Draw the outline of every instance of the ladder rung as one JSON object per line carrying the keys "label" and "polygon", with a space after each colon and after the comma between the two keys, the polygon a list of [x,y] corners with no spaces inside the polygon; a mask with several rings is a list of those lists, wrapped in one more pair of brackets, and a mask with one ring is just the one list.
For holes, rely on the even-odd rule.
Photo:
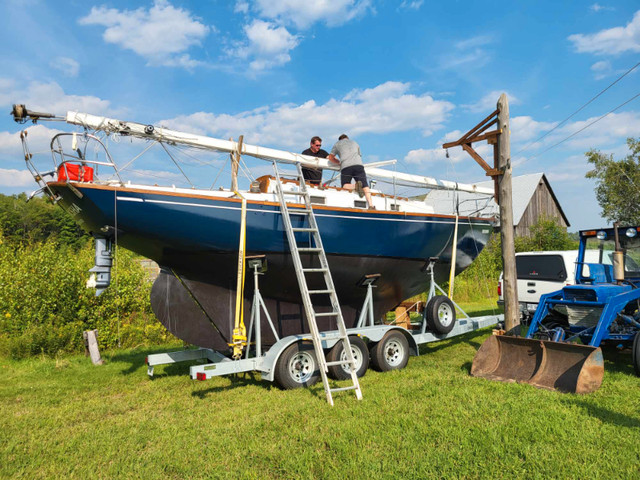
{"label": "ladder rung", "polygon": [[339,315],[339,312],[322,312],[320,313],[315,313],[315,316],[318,317],[336,316]]}
{"label": "ladder rung", "polygon": [[302,271],[306,273],[321,272],[326,272],[329,270],[326,268],[303,268]]}
{"label": "ladder rung", "polygon": [[292,215],[305,215],[311,212],[311,210],[307,209],[289,209],[289,214]]}
{"label": "ladder rung", "polygon": [[328,289],[324,290],[309,290],[309,292],[307,292],[311,295],[316,294],[329,294],[334,292],[334,290],[332,289]]}
{"label": "ladder rung", "polygon": [[345,361],[338,361],[326,362],[327,367],[328,366],[331,366],[347,364],[356,363],[354,362],[356,361],[352,362],[348,360],[343,360]]}
{"label": "ladder rung", "polygon": [[350,390],[354,390],[358,388],[359,387],[355,385],[351,385],[353,386],[335,388],[331,388],[330,391],[333,392],[337,392]]}
{"label": "ladder rung", "polygon": [[315,232],[319,231],[315,228],[303,227],[299,227],[301,228],[292,228],[292,231],[297,232]]}
{"label": "ladder rung", "polygon": [[311,247],[301,247],[303,248],[298,248],[298,251],[301,252],[321,252],[322,250],[321,248]]}
{"label": "ladder rung", "polygon": [[286,191],[281,192],[285,195],[294,195],[307,196],[308,194],[308,192],[300,192]]}

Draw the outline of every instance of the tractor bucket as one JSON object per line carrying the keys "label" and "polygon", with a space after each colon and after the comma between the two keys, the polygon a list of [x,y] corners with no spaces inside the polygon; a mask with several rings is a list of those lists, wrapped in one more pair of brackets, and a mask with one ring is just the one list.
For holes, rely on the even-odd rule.
{"label": "tractor bucket", "polygon": [[603,380],[604,364],[601,350],[597,347],[499,335],[489,337],[479,349],[472,364],[471,375],[497,381],[527,383],[537,387],[571,393],[591,393],[599,388]]}

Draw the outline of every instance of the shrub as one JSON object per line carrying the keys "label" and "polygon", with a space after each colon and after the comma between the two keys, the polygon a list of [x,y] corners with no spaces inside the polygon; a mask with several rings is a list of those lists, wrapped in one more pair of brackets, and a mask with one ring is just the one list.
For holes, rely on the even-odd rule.
{"label": "shrub", "polygon": [[92,242],[78,248],[50,240],[45,242],[26,245],[8,242],[0,243],[0,353],[16,358],[37,354],[54,355],[59,352],[77,352],[83,349],[82,331],[97,328],[100,348],[124,347],[165,341],[171,336],[152,314],[149,299],[151,284],[145,271],[136,260],[134,253],[118,248],[111,286],[97,298],[94,290],[85,287],[94,254]]}

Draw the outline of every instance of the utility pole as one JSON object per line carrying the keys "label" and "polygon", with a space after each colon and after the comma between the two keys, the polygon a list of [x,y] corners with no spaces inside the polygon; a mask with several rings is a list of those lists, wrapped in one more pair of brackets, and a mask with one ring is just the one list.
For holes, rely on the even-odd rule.
{"label": "utility pole", "polygon": [[519,307],[517,289],[517,277],[515,261],[515,253],[512,196],[512,174],[510,150],[509,106],[507,96],[503,93],[500,97],[497,104],[498,114],[498,128],[501,132],[497,137],[497,143],[494,147],[494,154],[497,159],[497,167],[500,172],[498,179],[498,190],[500,221],[501,241],[503,265],[503,292],[505,304],[505,330],[509,331],[519,324]]}
{"label": "utility pole", "polygon": [[[494,181],[495,199],[499,206],[503,269],[504,273],[503,278],[505,309],[505,329],[509,331],[519,324],[519,307],[518,303],[513,220],[512,193],[512,174],[510,152],[509,108],[507,96],[503,92],[498,101],[496,110],[458,140],[442,145],[445,149],[457,146],[461,146],[485,171],[487,176],[492,177]],[[494,168],[491,168],[473,148],[473,143],[486,140],[490,144],[494,145]],[[487,132],[487,128],[496,125],[496,129]]]}

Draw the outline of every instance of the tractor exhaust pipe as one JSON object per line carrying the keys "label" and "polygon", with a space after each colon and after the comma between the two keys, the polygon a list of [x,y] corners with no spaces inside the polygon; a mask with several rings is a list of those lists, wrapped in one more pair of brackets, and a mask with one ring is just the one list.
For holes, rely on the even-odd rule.
{"label": "tractor exhaust pipe", "polygon": [[620,245],[618,228],[619,224],[618,222],[613,223],[614,228],[615,244],[615,249],[612,260],[613,266],[614,280],[619,284],[624,281],[624,253]]}
{"label": "tractor exhaust pipe", "polygon": [[474,359],[471,370],[471,376],[506,382],[528,383],[536,387],[568,393],[590,393],[597,390],[603,381],[604,363],[601,349],[597,347],[500,335],[489,337],[479,349]]}

